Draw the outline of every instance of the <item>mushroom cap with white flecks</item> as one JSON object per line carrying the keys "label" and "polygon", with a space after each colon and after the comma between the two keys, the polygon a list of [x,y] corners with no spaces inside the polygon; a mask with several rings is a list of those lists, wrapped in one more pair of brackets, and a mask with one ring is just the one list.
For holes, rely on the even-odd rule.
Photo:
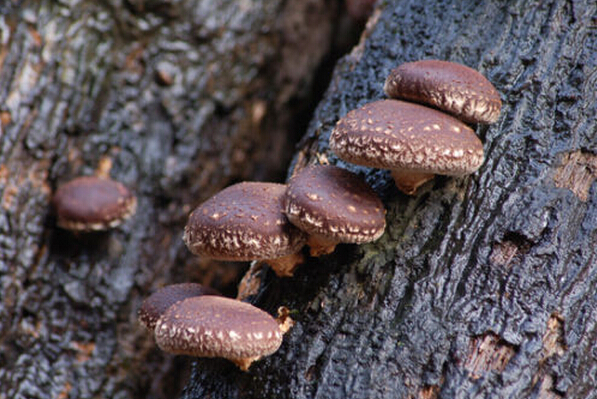
{"label": "mushroom cap with white flecks", "polygon": [[174,284],[163,287],[144,300],[138,311],[138,320],[149,330],[153,331],[159,317],[171,306],[175,303],[190,297],[206,295],[218,295],[217,291],[208,287],[195,283],[182,283],[180,284]]}
{"label": "mushroom cap with white flecks", "polygon": [[228,298],[216,296],[200,296],[185,299],[176,303],[167,309],[157,322],[154,333],[157,344],[163,350],[170,353],[202,357],[220,357],[228,359],[238,359],[260,357],[274,353],[281,346],[283,335],[274,318],[262,310],[250,304]]}
{"label": "mushroom cap with white flecks", "polygon": [[183,239],[190,251],[197,255],[201,255],[220,260],[245,261],[251,260],[274,259],[298,252],[306,243],[306,235],[290,223],[282,211],[282,197],[286,189],[286,185],[274,183],[254,182],[245,182],[233,185],[221,191],[196,208],[190,216],[186,226]]}
{"label": "mushroom cap with white flecks", "polygon": [[351,111],[338,121],[330,136],[330,147],[337,156],[348,162],[366,166],[387,169],[398,169],[416,172],[458,176],[472,173],[482,165],[484,158],[483,145],[471,128],[455,118],[436,110],[416,104],[395,100],[381,100],[366,104],[362,107]]}
{"label": "mushroom cap with white flecks", "polygon": [[380,199],[364,180],[354,173],[332,165],[311,165],[296,173],[289,181],[285,196],[283,201],[285,214],[291,222],[307,233],[322,236],[334,241],[357,244],[376,240],[383,234],[385,227],[385,209]]}
{"label": "mushroom cap with white flecks", "polygon": [[137,200],[134,194],[121,183],[108,178],[104,178],[93,176],[83,176],[74,179],[60,186],[56,191],[53,198],[53,205],[56,210],[58,225],[63,228],[75,231],[90,231],[105,230],[119,225],[136,212]]}
{"label": "mushroom cap with white flecks", "polygon": [[423,60],[402,64],[390,72],[384,84],[384,91],[389,97],[414,101],[430,105],[449,113],[466,122],[475,123],[493,123],[498,119],[501,108],[501,100],[498,92],[492,84],[479,72],[466,66],[456,63],[438,60]]}

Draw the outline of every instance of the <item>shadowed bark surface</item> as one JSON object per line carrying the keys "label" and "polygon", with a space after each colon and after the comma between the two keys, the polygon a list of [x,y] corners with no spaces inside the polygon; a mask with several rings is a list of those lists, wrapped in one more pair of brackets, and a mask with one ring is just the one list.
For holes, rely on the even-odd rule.
{"label": "shadowed bark surface", "polygon": [[[168,282],[201,281],[226,290],[234,281],[241,267],[201,262],[187,251],[180,237],[189,210],[221,188],[240,179],[282,179],[296,140],[307,123],[300,123],[319,68],[331,52],[339,5],[338,1],[180,0],[7,0],[0,4],[0,398],[81,398],[176,397],[187,362],[161,353],[136,321],[136,311],[144,297]],[[93,174],[101,168],[138,194],[138,213],[122,227],[110,232],[75,236],[57,228],[48,203],[56,186],[76,176]]]}
{"label": "shadowed bark surface", "polygon": [[[258,274],[262,285],[251,301],[272,313],[282,304],[290,308],[296,323],[277,353],[256,363],[245,374],[226,361],[199,359],[183,398],[490,398],[595,398],[597,382],[597,298],[594,288],[597,284],[597,97],[597,5],[591,1],[501,1],[451,2],[396,0],[382,2],[360,44],[337,65],[332,82],[303,139],[294,168],[322,158],[362,174],[382,197],[388,210],[386,234],[376,243],[362,246],[339,246],[333,255],[308,260],[291,279],[280,279],[265,268]],[[486,152],[486,162],[476,174],[463,178],[436,177],[411,198],[396,191],[388,172],[347,165],[330,153],[327,141],[337,119],[352,109],[383,97],[382,85],[390,69],[400,63],[425,58],[437,58],[459,62],[481,71],[500,91],[505,106],[497,124],[476,127]]]}

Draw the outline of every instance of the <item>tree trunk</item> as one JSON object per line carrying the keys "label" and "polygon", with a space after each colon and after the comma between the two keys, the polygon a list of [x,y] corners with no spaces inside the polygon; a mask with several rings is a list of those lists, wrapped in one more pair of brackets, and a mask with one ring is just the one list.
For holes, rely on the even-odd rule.
{"label": "tree trunk", "polygon": [[[282,179],[293,152],[294,141],[303,134],[306,123],[296,125],[307,109],[317,73],[331,52],[340,2],[319,0],[284,1],[180,0],[8,0],[0,4],[0,398],[108,398],[177,396],[184,361],[161,353],[136,321],[136,311],[143,299],[163,284],[196,280],[225,289],[237,278],[239,267],[199,261],[185,249],[181,236],[189,210],[230,182],[246,179]],[[48,202],[55,187],[75,176],[93,174],[100,166],[111,170],[109,175],[130,187],[138,196],[138,210],[133,219],[114,231],[76,236],[57,228]]]}
{"label": "tree trunk", "polygon": [[[290,307],[296,323],[277,353],[256,363],[245,374],[226,361],[199,359],[183,398],[482,398],[597,398],[597,321],[597,112],[597,4],[593,1],[483,1],[473,2],[418,0],[381,1],[360,44],[336,66],[333,80],[302,141],[294,168],[322,158],[363,175],[382,197],[387,208],[387,232],[377,243],[359,246],[339,246],[333,255],[308,260],[292,278],[278,278],[266,268],[254,274],[262,283],[252,302],[273,313],[278,306]],[[389,70],[400,63],[426,58],[447,59],[479,69],[500,91],[504,104],[499,121],[491,126],[476,126],[488,158],[479,172],[463,178],[436,177],[411,198],[396,191],[389,172],[354,166],[338,160],[326,144],[335,122],[350,110],[383,97],[382,87]]]}

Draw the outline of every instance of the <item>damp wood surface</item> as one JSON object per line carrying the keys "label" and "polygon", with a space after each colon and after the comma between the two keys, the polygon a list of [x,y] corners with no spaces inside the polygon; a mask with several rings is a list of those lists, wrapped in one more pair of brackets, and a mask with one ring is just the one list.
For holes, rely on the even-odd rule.
{"label": "damp wood surface", "polygon": [[[298,1],[114,0],[0,0],[0,398],[154,398],[177,397],[191,363],[158,350],[152,338],[135,319],[141,300],[165,284],[195,281],[230,290],[245,264],[215,264],[191,255],[181,238],[188,214],[198,204],[231,183],[242,180],[283,180],[295,144],[308,122],[299,123],[314,91],[317,74],[333,50],[340,2],[317,0]],[[73,235],[56,227],[49,201],[57,186],[76,176],[107,175],[129,187],[138,197],[137,215],[111,232]]]}
{"label": "damp wood surface", "polygon": [[[203,359],[195,361],[192,375],[183,395],[184,399],[215,398],[596,398],[597,379],[597,296],[597,187],[594,162],[597,150],[597,4],[592,1],[428,1],[386,0],[379,3],[360,44],[337,64],[332,81],[303,138],[291,169],[322,159],[361,174],[381,196],[388,211],[386,234],[376,243],[358,246],[340,245],[332,255],[306,261],[291,278],[279,279],[271,271],[254,269],[250,301],[273,313],[278,306],[287,306],[295,322],[277,353],[256,363],[244,374],[225,361]],[[411,198],[395,189],[388,172],[348,165],[329,152],[328,137],[337,120],[352,109],[383,97],[382,86],[389,71],[400,63],[433,57],[458,62],[481,71],[496,87],[504,103],[498,123],[474,127],[484,144],[486,162],[473,176],[459,178],[436,177]]]}

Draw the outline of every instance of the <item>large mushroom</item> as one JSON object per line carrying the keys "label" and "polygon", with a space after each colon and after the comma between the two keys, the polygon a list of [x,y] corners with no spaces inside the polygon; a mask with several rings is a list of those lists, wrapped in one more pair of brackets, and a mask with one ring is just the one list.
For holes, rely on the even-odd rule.
{"label": "large mushroom", "polygon": [[414,194],[419,186],[432,179],[435,174],[458,176],[474,173],[482,164],[484,159],[483,145],[471,128],[455,118],[436,110],[416,104],[395,100],[381,100],[369,103],[360,108],[351,111],[338,121],[330,136],[330,147],[338,157],[356,164],[390,170],[398,188],[409,195]]}
{"label": "large mushroom", "polygon": [[183,283],[179,284],[174,284],[163,287],[145,299],[138,311],[138,321],[145,326],[148,330],[153,331],[158,320],[165,312],[172,305],[187,298],[205,295],[220,295],[217,291],[211,288],[195,283]]}
{"label": "large mushroom", "polygon": [[438,60],[423,60],[403,64],[391,71],[384,84],[384,92],[392,98],[409,100],[432,106],[449,113],[466,122],[473,123],[492,123],[498,120],[501,108],[501,100],[498,92],[492,84],[479,72],[466,66],[456,63]]}
{"label": "large mushroom", "polygon": [[363,179],[351,172],[332,165],[311,165],[298,172],[289,180],[283,202],[284,211],[290,222],[309,234],[308,243],[312,257],[333,252],[337,243],[352,243],[359,244],[376,240],[383,234],[385,227],[385,209],[377,194],[371,189]]}
{"label": "large mushroom", "polygon": [[154,331],[156,342],[161,349],[170,353],[202,357],[219,357],[228,359],[238,365],[242,370],[247,371],[252,362],[275,352],[282,343],[283,332],[274,318],[267,313],[247,303],[223,297],[213,296],[199,296],[185,299],[170,306],[158,320]]}
{"label": "large mushroom", "polygon": [[240,261],[261,260],[268,264],[280,276],[292,276],[293,270],[304,260],[300,251],[306,241],[306,234],[291,224],[282,212],[282,198],[287,187],[282,184],[258,182],[243,182],[226,188],[196,208],[190,216],[184,232],[184,241],[192,253],[218,260]]}
{"label": "large mushroom", "polygon": [[74,179],[60,186],[53,196],[53,204],[57,214],[57,226],[76,232],[106,230],[117,226],[134,214],[136,210],[137,201],[133,193],[122,184],[111,179],[93,176],[82,176]]}

